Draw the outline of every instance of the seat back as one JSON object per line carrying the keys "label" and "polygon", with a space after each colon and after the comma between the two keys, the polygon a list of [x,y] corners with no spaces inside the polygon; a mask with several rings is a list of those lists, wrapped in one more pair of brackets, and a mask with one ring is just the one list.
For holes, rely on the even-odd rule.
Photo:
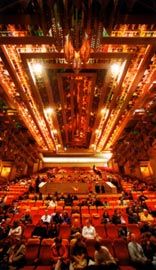
{"label": "seat back", "polygon": [[55,240],[48,238],[50,239],[44,239],[42,240],[39,254],[39,264],[44,265],[50,265],[51,263],[51,246],[53,245],[54,241]]}
{"label": "seat back", "polygon": [[63,239],[64,238],[65,239],[69,239],[71,231],[71,226],[67,224],[62,224],[60,225],[59,236]]}
{"label": "seat back", "polygon": [[115,239],[118,238],[118,229],[116,225],[112,224],[106,224],[105,227],[106,225],[106,229],[107,237],[111,239]]}
{"label": "seat back", "polygon": [[31,265],[35,263],[35,261],[38,257],[40,245],[40,239],[38,238],[30,238],[27,243],[26,248],[25,256],[26,262],[29,265]]}
{"label": "seat back", "polygon": [[113,257],[115,257],[114,250],[112,243],[112,240],[110,239],[103,239],[99,242],[101,242],[101,245],[106,247],[106,249],[107,247],[109,251]]}
{"label": "seat back", "polygon": [[95,248],[94,248],[96,240],[92,239],[86,239],[87,252],[89,257],[94,258]]}
{"label": "seat back", "polygon": [[105,226],[102,224],[98,225],[96,225],[95,228],[98,235],[103,239],[105,239],[107,237],[106,234]]}
{"label": "seat back", "polygon": [[129,253],[128,251],[127,242],[125,240],[121,239],[117,239],[115,240],[114,240],[113,244],[114,246],[114,250],[116,258],[119,260],[119,264],[122,265],[129,265],[130,261]]}

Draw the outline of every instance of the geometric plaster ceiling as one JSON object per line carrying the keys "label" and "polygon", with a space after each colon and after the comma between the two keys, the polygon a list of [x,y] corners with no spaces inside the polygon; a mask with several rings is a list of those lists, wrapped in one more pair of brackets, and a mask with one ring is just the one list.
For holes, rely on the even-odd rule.
{"label": "geometric plaster ceiling", "polygon": [[[156,79],[156,44],[155,40],[156,34],[156,26],[151,19],[155,17],[154,1],[145,1],[141,4],[137,1],[108,1],[72,1],[46,1],[31,1],[26,6],[26,1],[15,1],[14,5],[1,5],[0,13],[5,15],[0,21],[1,28],[0,35],[0,84],[3,92],[11,108],[15,110],[28,129],[36,143],[40,152],[44,155],[71,155],[75,153],[82,155],[93,155],[112,150],[128,124],[136,115],[137,110],[141,109],[151,101],[151,91]],[[10,16],[16,8],[17,2],[20,2],[17,10],[21,10],[22,16],[15,14],[14,21]],[[144,12],[149,13],[145,19]],[[146,18],[150,18],[149,23]]]}

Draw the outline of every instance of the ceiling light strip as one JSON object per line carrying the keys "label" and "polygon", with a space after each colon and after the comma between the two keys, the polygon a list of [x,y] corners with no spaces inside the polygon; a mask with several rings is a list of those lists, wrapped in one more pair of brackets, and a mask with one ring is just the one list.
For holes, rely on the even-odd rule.
{"label": "ceiling light strip", "polygon": [[107,162],[109,160],[105,158],[86,157],[43,157],[43,162],[48,163],[60,163],[58,164],[65,163],[103,163],[103,164]]}

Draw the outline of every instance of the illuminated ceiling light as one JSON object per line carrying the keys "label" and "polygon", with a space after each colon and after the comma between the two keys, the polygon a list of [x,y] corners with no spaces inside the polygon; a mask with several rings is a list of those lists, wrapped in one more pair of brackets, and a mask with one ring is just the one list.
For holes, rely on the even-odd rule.
{"label": "illuminated ceiling light", "polygon": [[105,119],[107,117],[109,113],[109,109],[105,108],[104,108],[102,109],[101,110],[101,114],[105,116]]}
{"label": "illuminated ceiling light", "polygon": [[43,65],[39,63],[34,63],[33,65],[32,63],[32,67],[33,73],[34,71],[37,75],[38,74],[42,73],[43,69]]}
{"label": "illuminated ceiling light", "polygon": [[141,109],[135,109],[134,112],[137,113],[144,113],[145,111],[145,109],[143,108],[139,108]]}
{"label": "illuminated ceiling light", "polygon": [[92,157],[43,157],[43,162],[48,163],[56,163],[60,164],[63,163],[73,163],[71,164],[76,163],[76,164],[83,163],[93,163],[91,164],[97,163],[101,163],[103,164],[108,161],[105,158],[101,157],[94,157],[96,158]]}
{"label": "illuminated ceiling light", "polygon": [[105,160],[109,161],[111,159],[112,155],[113,155],[111,151],[106,151],[101,154],[101,155]]}
{"label": "illuminated ceiling light", "polygon": [[120,70],[120,65],[117,63],[115,63],[111,65],[111,71],[114,76],[117,76],[119,74]]}
{"label": "illuminated ceiling light", "polygon": [[101,133],[100,132],[100,130],[96,129],[95,132],[97,134]]}
{"label": "illuminated ceiling light", "polygon": [[94,150],[96,150],[96,145],[95,144],[91,144],[91,148]]}
{"label": "illuminated ceiling light", "polygon": [[57,130],[55,129],[51,132],[53,132],[53,134],[57,134]]}
{"label": "illuminated ceiling light", "polygon": [[54,111],[54,109],[50,107],[48,107],[44,109],[44,113],[47,115],[51,115]]}

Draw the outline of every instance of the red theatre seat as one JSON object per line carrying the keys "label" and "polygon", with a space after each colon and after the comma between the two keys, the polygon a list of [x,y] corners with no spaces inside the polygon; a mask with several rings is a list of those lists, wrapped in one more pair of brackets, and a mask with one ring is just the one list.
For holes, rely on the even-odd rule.
{"label": "red theatre seat", "polygon": [[51,246],[53,245],[54,241],[53,239],[43,239],[41,244],[39,256],[39,264],[42,265],[50,265],[51,263]]}
{"label": "red theatre seat", "polygon": [[116,225],[112,224],[106,224],[105,227],[106,225],[106,229],[107,237],[113,239],[117,239],[118,237],[118,229]]}
{"label": "red theatre seat", "polygon": [[40,239],[38,238],[30,238],[27,243],[26,248],[25,258],[26,260],[27,265],[31,265],[35,264],[35,263],[38,258],[40,243]]}
{"label": "red theatre seat", "polygon": [[127,244],[125,240],[121,239],[117,239],[113,241],[115,256],[118,260],[119,261],[120,269],[125,270],[134,270],[135,268],[131,266],[130,265],[130,260]]}

